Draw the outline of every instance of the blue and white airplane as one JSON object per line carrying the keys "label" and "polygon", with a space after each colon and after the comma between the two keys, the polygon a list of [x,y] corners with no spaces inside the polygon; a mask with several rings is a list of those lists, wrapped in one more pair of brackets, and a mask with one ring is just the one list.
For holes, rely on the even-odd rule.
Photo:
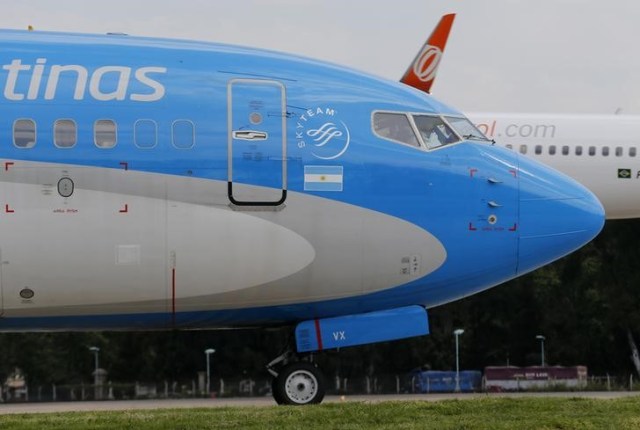
{"label": "blue and white airplane", "polygon": [[338,66],[284,54],[217,44],[131,37],[124,35],[77,35],[43,32],[1,31],[0,118],[0,331],[145,329],[295,326],[295,346],[267,366],[274,377],[274,397],[278,403],[301,404],[321,402],[324,394],[323,374],[307,357],[321,350],[426,335],[429,331],[426,309],[474,294],[542,266],[586,244],[603,228],[603,208],[593,194],[571,179],[517,153],[492,145],[460,112],[413,88]]}

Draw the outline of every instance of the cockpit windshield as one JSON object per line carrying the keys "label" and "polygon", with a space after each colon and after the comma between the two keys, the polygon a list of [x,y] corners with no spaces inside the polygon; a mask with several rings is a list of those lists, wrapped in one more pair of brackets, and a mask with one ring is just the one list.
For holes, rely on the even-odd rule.
{"label": "cockpit windshield", "polygon": [[459,141],[458,137],[451,128],[444,122],[442,118],[438,116],[418,115],[413,115],[414,121],[423,140],[429,149],[431,149],[446,145]]}
{"label": "cockpit windshield", "polygon": [[420,147],[420,144],[417,138],[406,114],[402,113],[397,113],[375,112],[373,120],[374,130],[376,134],[384,138],[396,141],[416,147]]}
{"label": "cockpit windshield", "polygon": [[465,117],[460,117],[446,116],[445,118],[448,122],[455,130],[459,135],[468,140],[475,140],[490,141],[482,132]]}
{"label": "cockpit windshield", "polygon": [[377,111],[372,114],[372,127],[375,134],[382,138],[418,148],[434,149],[466,140],[491,141],[464,116],[447,116],[435,114],[424,114],[396,112],[387,112]]}

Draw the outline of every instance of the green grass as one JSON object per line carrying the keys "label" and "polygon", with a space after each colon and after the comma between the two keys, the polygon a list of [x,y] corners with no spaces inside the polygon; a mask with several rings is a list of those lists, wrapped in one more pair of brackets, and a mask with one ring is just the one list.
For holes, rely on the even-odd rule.
{"label": "green grass", "polygon": [[337,403],[306,407],[235,407],[200,409],[143,410],[108,412],[80,412],[45,414],[0,415],[0,429],[75,430],[106,429],[165,430],[228,429],[367,429],[532,429],[640,429],[640,396],[610,400],[547,398],[490,398],[433,402],[389,402],[373,404],[363,403]]}

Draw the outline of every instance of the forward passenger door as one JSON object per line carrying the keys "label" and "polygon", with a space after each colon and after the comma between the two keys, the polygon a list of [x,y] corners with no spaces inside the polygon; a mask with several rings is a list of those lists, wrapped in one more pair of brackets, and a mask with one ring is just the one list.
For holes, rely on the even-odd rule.
{"label": "forward passenger door", "polygon": [[286,95],[284,85],[278,81],[250,79],[233,79],[228,84],[228,195],[231,203],[241,206],[278,206],[285,202],[287,190],[286,141]]}

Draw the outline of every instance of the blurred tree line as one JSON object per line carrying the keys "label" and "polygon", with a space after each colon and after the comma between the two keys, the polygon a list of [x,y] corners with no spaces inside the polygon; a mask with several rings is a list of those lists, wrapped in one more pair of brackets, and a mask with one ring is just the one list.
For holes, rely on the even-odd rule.
{"label": "blurred tree line", "polygon": [[[535,337],[539,334],[545,335],[546,362],[551,365],[588,365],[590,375],[628,375],[636,372],[631,359],[629,336],[640,342],[640,257],[638,249],[640,221],[608,221],[602,234],[589,245],[557,262],[530,274],[471,297],[430,310],[431,336],[346,349],[339,353],[326,353],[319,357],[327,376],[353,377],[376,374],[402,374],[420,366],[442,370],[453,369],[455,357],[453,330],[462,327],[465,331],[460,340],[461,367],[467,369],[481,369],[489,365],[535,365],[540,363],[540,346]],[[215,348],[212,370],[217,377],[234,378],[244,375],[256,378],[266,378],[265,365],[282,351],[290,335],[289,329],[202,331],[49,333],[20,333],[0,334],[0,383],[16,366],[23,370],[30,384],[56,384],[91,383],[94,363],[89,346],[100,347],[100,365],[109,372],[109,379],[118,382],[143,381],[181,381],[194,379],[197,372],[205,369],[204,349]]]}

